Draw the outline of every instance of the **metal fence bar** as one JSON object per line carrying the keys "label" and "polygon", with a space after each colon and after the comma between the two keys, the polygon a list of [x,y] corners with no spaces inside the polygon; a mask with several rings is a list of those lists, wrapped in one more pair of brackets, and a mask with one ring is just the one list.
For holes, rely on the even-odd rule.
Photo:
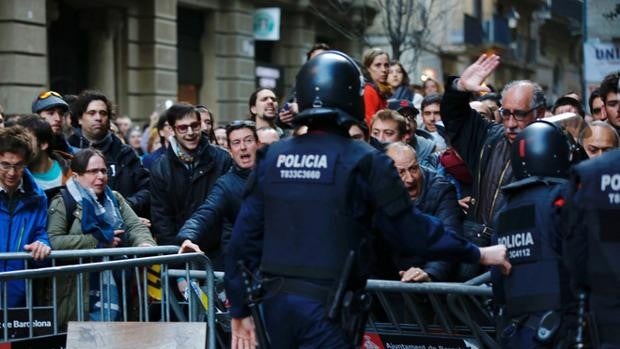
{"label": "metal fence bar", "polygon": [[[50,254],[47,258],[48,260],[69,259],[96,257],[111,257],[129,255],[140,256],[144,255],[167,254],[177,254],[179,247],[171,245],[167,245],[163,246],[141,247],[130,247],[108,248],[91,249],[69,250],[52,250]],[[32,259],[31,253],[25,252],[4,252],[0,254],[0,260],[17,260],[22,259],[27,260]]]}
{"label": "metal fence bar", "polygon": [[429,283],[406,283],[399,281],[369,279],[367,283],[366,290],[370,291],[389,292],[399,292],[431,294],[451,294],[464,295],[487,296],[492,296],[492,291],[490,287],[486,286],[477,286],[458,283],[435,282]]}
{"label": "metal fence bar", "polygon": [[[161,270],[167,270],[167,265],[171,263],[177,264],[182,263],[199,262],[203,264],[205,269],[203,273],[206,277],[207,282],[208,306],[207,320],[208,330],[208,336],[207,340],[208,348],[215,348],[215,309],[213,297],[213,293],[214,280],[212,266],[208,257],[201,253],[187,253],[185,254],[163,255],[111,261],[72,265],[56,266],[36,269],[20,270],[5,272],[0,272],[0,284],[4,284],[4,294],[3,301],[5,311],[8,297],[6,290],[8,281],[13,280],[42,278],[59,275],[81,273],[98,273],[126,268],[145,267],[156,264],[162,264],[166,267]],[[8,321],[8,312],[4,311],[5,322]],[[8,340],[8,332],[5,326],[5,340]],[[167,287],[167,274],[163,281],[165,281]],[[66,258],[75,258],[75,254],[71,256]],[[146,293],[146,284],[144,284],[145,295]],[[168,308],[168,319],[169,317],[169,306]]]}

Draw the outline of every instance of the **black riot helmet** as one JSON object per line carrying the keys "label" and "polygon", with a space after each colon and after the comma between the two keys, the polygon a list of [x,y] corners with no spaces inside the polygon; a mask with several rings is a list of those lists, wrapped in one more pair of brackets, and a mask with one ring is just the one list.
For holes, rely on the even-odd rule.
{"label": "black riot helmet", "polygon": [[304,124],[313,119],[326,119],[335,117],[335,121],[340,125],[348,121],[362,121],[364,117],[364,107],[363,94],[364,82],[362,72],[352,58],[339,51],[325,51],[304,64],[296,77],[296,96],[300,112],[295,117],[295,123]]}
{"label": "black riot helmet", "polygon": [[511,152],[511,159],[514,176],[519,180],[532,176],[544,177],[567,178],[572,156],[569,142],[565,133],[557,126],[541,119],[530,124],[518,134],[512,145]]}

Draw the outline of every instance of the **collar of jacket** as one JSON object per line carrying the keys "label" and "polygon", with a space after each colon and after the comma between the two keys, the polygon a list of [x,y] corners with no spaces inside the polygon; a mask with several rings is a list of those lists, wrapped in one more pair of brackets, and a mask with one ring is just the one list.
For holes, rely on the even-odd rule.
{"label": "collar of jacket", "polygon": [[[45,199],[45,195],[41,188],[37,186],[31,174],[27,168],[25,168],[23,174],[21,188],[23,195],[20,199],[15,209],[15,212],[23,206],[27,206],[34,203],[35,204],[39,201]],[[4,200],[0,200],[0,207],[4,207],[6,210],[6,204]],[[7,195],[5,191],[2,191],[3,195]]]}
{"label": "collar of jacket", "polygon": [[[212,156],[210,151],[212,147],[209,143],[204,133],[200,138],[200,140],[197,149],[194,155],[194,164],[193,164],[196,168],[200,166],[205,166],[208,171],[213,165]],[[170,146],[165,150],[169,155],[170,159],[175,162],[185,167],[185,163],[179,159],[172,146]]]}
{"label": "collar of jacket", "polygon": [[244,179],[247,179],[252,171],[254,169],[248,169],[240,168],[234,161],[230,171],[234,173],[240,177]]}

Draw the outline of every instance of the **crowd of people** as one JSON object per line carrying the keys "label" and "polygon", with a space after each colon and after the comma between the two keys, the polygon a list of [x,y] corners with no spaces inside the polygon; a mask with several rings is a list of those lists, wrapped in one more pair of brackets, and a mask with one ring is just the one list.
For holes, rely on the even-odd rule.
{"label": "crowd of people", "polygon": [[[160,114],[154,113],[145,127],[139,127],[129,116],[117,115],[111,99],[101,92],[86,90],[77,95],[63,95],[50,90],[34,97],[30,113],[0,114],[0,198],[0,226],[8,227],[2,252],[31,251],[35,260],[41,263],[52,250],[165,245],[180,245],[180,251],[203,251],[211,257],[217,269],[223,269],[227,244],[243,199],[244,188],[256,164],[260,148],[290,137],[302,137],[308,130],[294,121],[300,109],[293,90],[290,97],[277,96],[272,89],[258,88],[248,99],[248,117],[220,126],[208,106],[177,102]],[[431,77],[418,86],[412,84],[401,62],[391,61],[388,52],[373,48],[365,54],[360,65],[367,80],[363,88],[364,121],[351,121],[347,127],[350,138],[367,143],[389,156],[415,207],[425,213],[436,217],[452,231],[481,245],[489,244],[497,213],[506,205],[506,193],[501,189],[515,180],[510,154],[511,145],[522,130],[536,120],[564,113],[573,113],[583,119],[585,125],[574,134],[574,145],[592,158],[619,147],[620,114],[618,104],[618,73],[610,74],[590,96],[586,110],[579,94],[569,91],[552,104],[547,102],[543,89],[535,81],[519,80],[510,82],[500,92],[483,81],[499,65],[499,58],[481,58],[457,77],[449,78],[444,86]],[[394,253],[377,241],[377,277],[413,282],[464,280],[479,273],[479,267]],[[16,306],[24,303],[24,287],[12,280],[8,305]],[[63,306],[63,319],[75,318],[75,301],[69,296]],[[308,53],[308,60],[330,48],[324,44],[317,44]],[[20,263],[4,263],[1,271],[20,269]],[[483,77],[480,66],[487,69]]]}

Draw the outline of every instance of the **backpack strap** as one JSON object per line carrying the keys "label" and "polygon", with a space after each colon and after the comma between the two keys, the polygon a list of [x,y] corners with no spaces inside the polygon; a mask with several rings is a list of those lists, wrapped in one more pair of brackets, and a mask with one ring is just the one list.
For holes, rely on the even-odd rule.
{"label": "backpack strap", "polygon": [[77,207],[77,203],[73,196],[69,193],[67,189],[64,188],[60,190],[60,194],[62,198],[66,211],[66,216],[67,228],[70,229],[75,219],[74,212]]}

